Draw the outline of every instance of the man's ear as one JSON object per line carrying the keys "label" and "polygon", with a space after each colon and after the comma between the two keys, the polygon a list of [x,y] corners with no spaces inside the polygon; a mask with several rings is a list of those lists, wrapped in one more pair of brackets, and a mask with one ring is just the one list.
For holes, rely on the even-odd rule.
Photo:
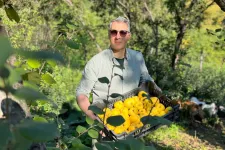
{"label": "man's ear", "polygon": [[127,37],[129,41],[131,37],[131,33],[130,32],[127,36]]}

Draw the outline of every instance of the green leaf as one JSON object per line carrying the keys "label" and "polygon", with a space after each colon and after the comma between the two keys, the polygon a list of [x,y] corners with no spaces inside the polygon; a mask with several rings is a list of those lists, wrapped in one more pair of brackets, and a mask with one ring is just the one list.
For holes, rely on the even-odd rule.
{"label": "green leaf", "polygon": [[48,100],[46,96],[43,94],[31,88],[26,87],[22,87],[22,88],[16,90],[16,92],[14,94],[16,97],[30,101],[41,100]]}
{"label": "green leaf", "polygon": [[40,84],[41,78],[40,74],[37,72],[30,72],[24,75],[27,75],[27,80],[33,82],[37,84]]}
{"label": "green leaf", "polygon": [[17,129],[23,137],[34,142],[46,142],[52,140],[57,137],[59,137],[59,132],[58,132],[56,124],[50,123],[45,123],[35,122],[30,120],[26,120],[17,126]]}
{"label": "green leaf", "polygon": [[62,63],[64,63],[64,60],[61,54],[56,52],[53,52],[49,50],[35,51],[27,51],[19,49],[18,48],[15,52],[19,55],[23,56],[28,59],[30,58],[31,59],[49,60],[49,59],[61,62]]}
{"label": "green leaf", "polygon": [[125,144],[129,146],[129,150],[138,150],[136,149],[140,150],[144,150],[145,146],[144,143],[139,140],[134,138],[130,136],[128,136],[125,140],[121,140],[116,142],[115,145],[117,148],[118,144],[122,144],[120,145],[123,146],[127,147],[125,145],[121,145],[123,144]]}
{"label": "green leaf", "polygon": [[14,142],[16,142],[12,144],[12,148],[10,149],[17,150],[28,150],[30,147],[32,143],[33,142],[23,137],[18,130],[13,130],[12,133],[13,131]]}
{"label": "green leaf", "polygon": [[46,83],[50,84],[52,84],[56,83],[56,82],[50,75],[46,73],[47,74],[44,74],[40,77],[42,77],[42,81],[43,79]]}
{"label": "green leaf", "polygon": [[172,122],[162,117],[150,116],[146,116],[142,118],[141,119],[142,123],[145,124],[150,124],[151,126],[160,125],[158,124],[165,125],[170,125],[171,123]]}
{"label": "green leaf", "polygon": [[41,65],[40,61],[39,61],[35,59],[27,59],[27,63],[30,67],[35,69],[40,67]]}
{"label": "green leaf", "polygon": [[10,127],[8,123],[1,121],[0,124],[0,134],[1,132],[0,137],[0,149],[6,149],[3,147],[5,147],[8,141],[12,136],[12,135],[10,131]]}
{"label": "green leaf", "polygon": [[13,67],[7,66],[8,70],[9,68],[10,74],[8,78],[8,81],[10,85],[14,85],[13,84],[18,82],[18,81],[22,80],[22,79],[19,72],[18,71],[18,70],[11,68]]}
{"label": "green leaf", "polygon": [[87,116],[86,117],[86,122],[90,125],[92,125],[94,122],[94,120]]}
{"label": "green leaf", "polygon": [[88,108],[88,110],[90,110],[96,114],[104,114],[103,110],[102,110],[96,106],[92,105],[91,104]]}
{"label": "green leaf", "polygon": [[91,148],[86,146],[82,144],[81,140],[77,138],[75,138],[74,140],[73,138],[72,144],[72,148],[68,149],[71,150],[93,150]]}
{"label": "green leaf", "polygon": [[85,127],[78,125],[76,129],[76,130],[79,134],[84,133],[87,129]]}
{"label": "green leaf", "polygon": [[8,78],[10,74],[10,73],[9,69],[4,66],[0,68],[0,77],[4,79]]}
{"label": "green leaf", "polygon": [[35,115],[37,116],[34,116],[33,120],[36,122],[48,123],[48,122],[45,118]]}
{"label": "green leaf", "polygon": [[47,150],[60,150],[60,148],[52,147],[46,147]]}
{"label": "green leaf", "polygon": [[113,93],[109,96],[113,98],[122,97],[123,99],[124,96],[120,94],[116,93]]}
{"label": "green leaf", "polygon": [[52,67],[55,67],[57,65],[56,61],[49,59],[45,61]]}
{"label": "green leaf", "polygon": [[6,62],[6,61],[8,58],[13,52],[13,48],[12,48],[9,40],[8,39],[8,38],[1,36],[0,37],[0,46],[1,44],[0,49],[1,54],[0,57],[0,68],[3,67]]}
{"label": "green leaf", "polygon": [[23,86],[29,88],[31,88],[37,91],[39,90],[39,87],[34,83],[30,81],[23,81]]}
{"label": "green leaf", "polygon": [[99,150],[113,150],[110,146],[104,143],[95,143],[96,148]]}
{"label": "green leaf", "polygon": [[99,82],[109,84],[109,79],[106,77],[101,77],[103,78],[98,78],[98,80]]}
{"label": "green leaf", "polygon": [[79,44],[78,44],[71,40],[65,40],[66,45],[71,48],[74,49],[79,49]]}
{"label": "green leaf", "polygon": [[219,32],[223,29],[219,28],[214,30],[216,31],[214,32]]}
{"label": "green leaf", "polygon": [[119,126],[125,122],[125,119],[120,115],[116,115],[118,116],[111,116],[107,118],[107,123],[113,126]]}
{"label": "green leaf", "polygon": [[153,146],[145,146],[144,150],[158,150]]}
{"label": "green leaf", "polygon": [[99,134],[96,130],[92,129],[91,128],[88,132],[88,135],[92,138],[97,139],[99,135]]}
{"label": "green leaf", "polygon": [[19,16],[12,6],[13,5],[6,5],[5,10],[5,11],[7,15],[10,20],[14,20],[18,23],[20,20]]}
{"label": "green leaf", "polygon": [[77,27],[75,25],[67,23],[66,25],[69,29],[73,30]]}

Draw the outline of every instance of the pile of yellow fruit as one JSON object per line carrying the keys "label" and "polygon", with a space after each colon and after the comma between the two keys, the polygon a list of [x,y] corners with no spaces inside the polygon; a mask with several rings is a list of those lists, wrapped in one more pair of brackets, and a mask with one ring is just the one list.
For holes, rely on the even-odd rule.
{"label": "pile of yellow fruit", "polygon": [[[166,108],[165,107],[160,101],[157,97],[151,97],[149,101],[149,99],[147,99],[147,93],[144,91],[140,91],[137,96],[135,96],[128,98],[123,101],[120,100],[115,102],[112,109],[106,108],[102,109],[105,113],[105,118],[104,118],[104,114],[100,115],[98,115],[101,120],[103,121],[103,117],[104,119],[104,124],[106,124],[107,128],[110,130],[114,131],[114,133],[119,134],[125,132],[129,133],[143,126],[143,124],[140,120],[142,117],[150,115],[151,116],[163,116],[173,109],[170,106]],[[122,125],[114,127],[115,126],[110,125],[106,123],[107,118],[111,116],[117,116],[120,115],[124,118],[125,122]]]}

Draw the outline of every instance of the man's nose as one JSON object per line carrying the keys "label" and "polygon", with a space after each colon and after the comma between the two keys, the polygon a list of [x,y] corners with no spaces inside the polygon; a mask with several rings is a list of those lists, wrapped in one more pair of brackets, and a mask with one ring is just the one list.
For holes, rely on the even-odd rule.
{"label": "man's nose", "polygon": [[121,38],[120,33],[118,31],[116,36],[117,40],[119,38]]}

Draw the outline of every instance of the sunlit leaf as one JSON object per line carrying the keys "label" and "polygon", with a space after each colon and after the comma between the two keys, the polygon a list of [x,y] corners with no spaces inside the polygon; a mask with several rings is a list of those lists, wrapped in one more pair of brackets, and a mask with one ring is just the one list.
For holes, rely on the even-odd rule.
{"label": "sunlit leaf", "polygon": [[35,142],[46,142],[52,140],[57,137],[59,137],[59,132],[58,132],[56,124],[50,123],[44,123],[36,122],[28,120],[26,120],[17,126],[17,130],[21,133],[21,135],[27,139],[32,141]]}
{"label": "sunlit leaf", "polygon": [[65,40],[66,45],[71,48],[74,49],[79,49],[79,44],[78,44],[71,40]]}
{"label": "sunlit leaf", "polygon": [[80,134],[86,131],[87,129],[85,127],[78,125],[76,129],[76,131]]}
{"label": "sunlit leaf", "polygon": [[39,99],[44,100],[48,100],[46,96],[43,94],[31,88],[26,87],[22,87],[22,88],[17,89],[15,93],[14,94],[16,97],[26,100],[30,101],[41,100]]}
{"label": "sunlit leaf", "polygon": [[101,77],[103,78],[98,78],[98,80],[99,82],[109,84],[109,79],[106,77]]}
{"label": "sunlit leaf", "polygon": [[92,125],[94,122],[94,120],[87,116],[86,117],[86,122],[90,125]]}
{"label": "sunlit leaf", "polygon": [[28,59],[30,58],[31,59],[49,60],[49,59],[58,61],[62,63],[64,63],[64,60],[61,54],[56,52],[53,52],[49,50],[35,51],[27,51],[19,49],[18,48],[15,52],[19,55],[23,56]]}
{"label": "sunlit leaf", "polygon": [[88,135],[92,138],[97,139],[99,135],[99,133],[95,130],[94,129],[90,129],[89,131],[88,129]]}
{"label": "sunlit leaf", "polygon": [[124,96],[120,94],[116,93],[113,93],[109,96],[113,98],[122,97],[123,99]]}
{"label": "sunlit leaf", "polygon": [[8,58],[13,52],[13,48],[12,48],[9,40],[8,39],[8,38],[1,36],[0,37],[0,46],[1,44],[0,49],[0,53],[1,51],[0,58],[0,68],[3,67],[5,63]]}
{"label": "sunlit leaf", "polygon": [[45,118],[35,115],[37,116],[34,116],[33,120],[36,122],[48,123],[48,122]]}
{"label": "sunlit leaf", "polygon": [[70,29],[73,30],[77,27],[75,25],[71,24],[68,23],[68,24],[65,25]]}
{"label": "sunlit leaf", "polygon": [[52,67],[55,67],[57,65],[56,61],[49,59],[45,61]]}
{"label": "sunlit leaf", "polygon": [[94,112],[96,114],[104,114],[104,113],[101,109],[96,106],[92,105],[91,104],[88,108],[88,110],[90,110]]}
{"label": "sunlit leaf", "polygon": [[20,20],[18,13],[16,12],[12,6],[13,5],[6,5],[5,10],[5,11],[7,15],[10,20],[14,20],[18,23]]}
{"label": "sunlit leaf", "polygon": [[52,77],[48,74],[46,74],[48,73],[44,74],[41,76],[43,81],[44,81],[49,84],[53,84],[57,82],[52,78],[54,77]]}
{"label": "sunlit leaf", "polygon": [[8,141],[12,136],[11,131],[10,133],[10,128],[8,123],[4,122],[1,121],[0,124],[0,149],[4,149],[4,148],[6,145]]}
{"label": "sunlit leaf", "polygon": [[34,68],[39,68],[41,65],[40,61],[39,61],[36,59],[27,59],[27,63],[30,67],[36,69]]}
{"label": "sunlit leaf", "polygon": [[113,126],[119,126],[125,122],[125,119],[120,115],[116,115],[118,116],[111,116],[107,118],[107,123]]}

